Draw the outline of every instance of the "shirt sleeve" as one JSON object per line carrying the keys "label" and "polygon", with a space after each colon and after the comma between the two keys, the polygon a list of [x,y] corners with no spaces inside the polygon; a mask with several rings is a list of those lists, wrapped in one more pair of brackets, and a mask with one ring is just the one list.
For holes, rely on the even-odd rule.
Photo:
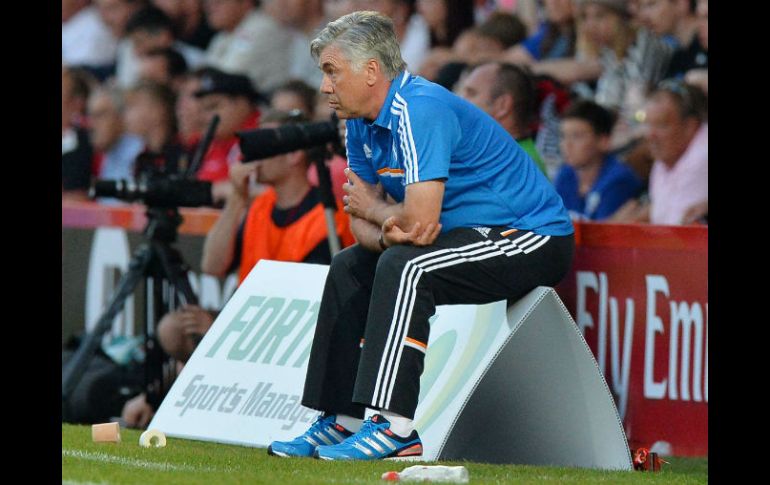
{"label": "shirt sleeve", "polygon": [[541,23],[537,31],[532,35],[521,42],[521,46],[529,52],[532,57],[536,60],[540,60],[541,56],[541,50],[540,48],[547,30],[546,23]]}
{"label": "shirt sleeve", "polygon": [[405,181],[407,185],[418,182],[448,178],[451,155],[461,136],[459,121],[453,111],[439,100],[424,96],[417,96],[407,101],[397,93],[393,105],[394,109],[399,113],[399,120],[395,135],[404,161]]}
{"label": "shirt sleeve", "polygon": [[361,135],[361,131],[357,125],[356,120],[346,120],[346,127],[345,143],[348,167],[363,180],[371,184],[376,184],[379,180],[377,175],[374,170],[371,162],[366,158],[363,147],[364,141]]}

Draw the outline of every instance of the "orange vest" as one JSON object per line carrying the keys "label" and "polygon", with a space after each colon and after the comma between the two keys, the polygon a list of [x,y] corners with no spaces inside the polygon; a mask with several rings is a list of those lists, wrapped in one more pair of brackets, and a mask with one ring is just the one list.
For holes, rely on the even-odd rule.
{"label": "orange vest", "polygon": [[[260,259],[265,259],[292,262],[302,262],[315,247],[328,237],[323,204],[319,202],[308,212],[286,227],[277,227],[271,217],[276,201],[276,193],[271,187],[267,190],[255,198],[249,209],[244,226],[241,257],[239,271],[239,283],[242,282]],[[338,209],[335,213],[335,222],[342,248],[351,245],[354,241],[350,228],[349,216],[341,209],[338,201]]]}

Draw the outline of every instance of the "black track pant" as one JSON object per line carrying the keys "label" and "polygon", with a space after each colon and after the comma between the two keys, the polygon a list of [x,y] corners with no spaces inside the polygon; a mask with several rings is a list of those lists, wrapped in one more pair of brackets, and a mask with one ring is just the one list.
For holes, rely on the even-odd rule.
{"label": "black track pant", "polygon": [[507,228],[458,228],[440,235],[433,245],[421,247],[396,245],[379,254],[355,244],[339,253],[332,261],[325,285],[308,366],[302,404],[310,408],[362,418],[366,407],[391,411],[413,419],[417,405],[420,379],[430,330],[428,320],[435,312],[436,304],[479,304],[502,300],[516,301],[538,286],[554,286],[566,275],[572,260],[574,249],[574,236],[542,236],[526,231],[518,231],[505,237],[499,234]]}

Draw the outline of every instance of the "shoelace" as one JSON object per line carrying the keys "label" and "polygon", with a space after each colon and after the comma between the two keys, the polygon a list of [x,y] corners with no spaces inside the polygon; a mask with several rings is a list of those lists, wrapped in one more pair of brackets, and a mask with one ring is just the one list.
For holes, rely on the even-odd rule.
{"label": "shoelace", "polygon": [[385,428],[384,423],[376,423],[369,418],[363,422],[363,423],[359,431],[350,436],[342,442],[345,443],[351,442],[366,438],[372,436],[375,432]]}
{"label": "shoelace", "polygon": [[326,422],[331,416],[327,416],[319,415],[316,420],[310,428],[306,431],[305,435],[312,435],[315,431],[320,431],[326,428],[329,423]]}

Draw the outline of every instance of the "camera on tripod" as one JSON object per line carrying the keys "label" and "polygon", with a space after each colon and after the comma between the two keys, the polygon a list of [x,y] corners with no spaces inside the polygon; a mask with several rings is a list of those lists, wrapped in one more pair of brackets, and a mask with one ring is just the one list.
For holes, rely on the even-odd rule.
{"label": "camera on tripod", "polygon": [[130,202],[139,201],[150,207],[164,208],[213,206],[211,182],[198,180],[175,173],[168,173],[165,169],[165,165],[159,165],[153,155],[143,154],[136,157],[135,180],[96,180],[89,191],[90,198],[101,197],[111,197]]}

